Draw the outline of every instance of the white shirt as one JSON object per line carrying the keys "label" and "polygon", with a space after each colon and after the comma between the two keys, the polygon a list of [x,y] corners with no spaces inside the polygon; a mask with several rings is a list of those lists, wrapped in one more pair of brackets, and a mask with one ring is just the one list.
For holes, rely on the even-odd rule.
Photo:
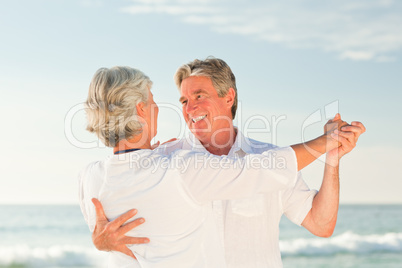
{"label": "white shirt", "polygon": [[[147,221],[126,235],[137,237],[149,237],[151,242],[143,245],[133,245],[129,247],[137,257],[138,262],[120,252],[113,252],[109,259],[109,267],[225,267],[224,252],[218,231],[218,225],[212,211],[212,199],[245,198],[257,194],[275,192],[294,186],[297,176],[297,164],[294,151],[288,147],[264,153],[264,155],[253,155],[240,159],[182,150],[176,151],[167,156],[160,152],[148,150],[142,150],[110,157],[104,161],[94,162],[81,171],[79,193],[81,210],[92,232],[96,222],[96,214],[91,200],[94,196],[101,201],[108,219],[112,220],[134,207],[139,211],[136,217],[144,217]],[[275,160],[285,160],[286,166],[274,166],[268,169],[264,165]]]}
{"label": "white shirt", "polygon": [[[223,201],[213,201],[214,214],[217,220],[220,237],[224,244],[226,262],[228,268],[270,268],[283,267],[281,257],[279,246],[279,223],[283,213],[295,224],[300,225],[311,208],[313,199],[318,192],[315,190],[310,190],[299,171],[297,181],[295,186],[286,190],[273,192],[266,194],[259,194],[251,198]],[[235,142],[229,154],[232,157],[244,157],[249,154],[258,154],[276,147],[271,144],[261,142],[246,138],[240,131],[238,131]],[[159,149],[167,153],[173,150],[181,149],[186,149],[201,152],[206,152],[206,150],[196,138],[190,133],[188,137],[167,145]]]}

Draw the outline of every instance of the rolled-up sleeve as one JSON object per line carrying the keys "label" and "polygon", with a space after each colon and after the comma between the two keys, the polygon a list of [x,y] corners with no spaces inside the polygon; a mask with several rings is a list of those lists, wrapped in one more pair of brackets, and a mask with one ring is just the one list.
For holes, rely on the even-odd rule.
{"label": "rolled-up sleeve", "polygon": [[305,218],[312,207],[312,203],[314,198],[318,192],[317,190],[311,190],[302,178],[302,173],[298,172],[297,180],[295,186],[286,190],[282,192],[282,197],[281,199],[283,212],[289,220],[296,224],[300,226]]}

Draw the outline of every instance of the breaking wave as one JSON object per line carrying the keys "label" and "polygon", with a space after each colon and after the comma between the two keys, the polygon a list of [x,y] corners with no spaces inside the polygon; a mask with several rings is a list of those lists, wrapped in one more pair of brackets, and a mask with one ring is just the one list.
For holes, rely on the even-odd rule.
{"label": "breaking wave", "polygon": [[[402,253],[402,233],[394,233],[363,235],[359,235],[352,232],[345,232],[343,234],[329,238],[303,238],[280,241],[281,252],[283,257],[292,256],[329,256],[339,254],[343,254],[366,255],[374,253]],[[94,248],[74,245],[57,245],[49,247],[32,247],[25,245],[16,245],[12,246],[0,246],[0,267],[11,268],[15,267],[22,268],[33,268],[82,267],[106,267],[107,259],[107,254],[98,251]]]}
{"label": "breaking wave", "polygon": [[283,257],[300,255],[309,256],[332,255],[343,253],[356,254],[361,255],[370,254],[378,252],[397,253],[402,253],[402,233],[389,233],[383,234],[359,235],[352,232],[345,232],[343,234],[329,238],[317,238],[305,239],[307,238],[280,241],[280,248]]}
{"label": "breaking wave", "polygon": [[39,267],[41,268],[50,267],[54,268],[59,267],[106,267],[107,254],[102,253],[93,248],[69,245],[59,245],[48,247],[30,247],[26,245],[16,245],[14,246],[0,246],[0,267]]}

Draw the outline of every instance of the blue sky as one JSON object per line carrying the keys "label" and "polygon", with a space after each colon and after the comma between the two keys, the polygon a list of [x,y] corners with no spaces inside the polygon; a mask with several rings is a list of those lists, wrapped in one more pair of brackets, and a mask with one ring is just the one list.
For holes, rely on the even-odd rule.
{"label": "blue sky", "polygon": [[[98,68],[125,65],[140,69],[153,79],[155,99],[161,106],[157,139],[162,141],[182,135],[185,129],[179,110],[178,99],[179,95],[172,78],[175,71],[180,65],[196,58],[204,58],[211,55],[224,59],[231,67],[236,76],[240,105],[239,115],[235,122],[240,128],[246,128],[251,137],[281,145],[292,144],[319,135],[326,119],[338,110],[346,121],[358,120],[363,122],[368,130],[361,138],[355,151],[344,158],[341,167],[341,203],[402,203],[401,148],[402,54],[402,2],[389,0],[331,1],[275,1],[149,0],[125,1],[43,0],[39,1],[3,1],[0,11],[0,77],[2,126],[0,136],[3,143],[0,174],[0,203],[44,203],[48,204],[77,203],[77,173],[88,163],[110,154],[110,150],[98,144],[94,136],[85,132],[85,117],[79,105],[85,100],[90,79]],[[304,170],[305,181],[313,188],[319,187],[323,166],[320,160]]]}

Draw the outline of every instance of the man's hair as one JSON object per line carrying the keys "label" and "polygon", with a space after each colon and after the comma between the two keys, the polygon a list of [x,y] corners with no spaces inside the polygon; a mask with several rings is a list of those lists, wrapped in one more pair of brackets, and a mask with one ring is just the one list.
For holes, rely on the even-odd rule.
{"label": "man's hair", "polygon": [[204,76],[210,78],[215,89],[219,97],[225,97],[231,87],[235,92],[235,97],[234,102],[232,106],[231,111],[233,119],[235,118],[237,107],[238,100],[237,97],[237,91],[235,77],[230,68],[226,62],[220,59],[212,57],[208,57],[207,59],[203,60],[196,59],[190,62],[179,67],[174,76],[175,83],[180,91],[181,84],[183,80],[191,76]]}
{"label": "man's hair", "polygon": [[148,90],[152,85],[152,81],[145,74],[138,70],[129,67],[119,66],[109,68],[100,68],[93,77],[89,87],[88,97],[85,103],[85,108],[88,122],[87,129],[90,133],[95,133],[104,144],[109,147],[114,147],[117,143],[123,139],[128,139],[142,132],[142,126],[137,117],[136,105],[141,102],[146,104],[148,100]]}

